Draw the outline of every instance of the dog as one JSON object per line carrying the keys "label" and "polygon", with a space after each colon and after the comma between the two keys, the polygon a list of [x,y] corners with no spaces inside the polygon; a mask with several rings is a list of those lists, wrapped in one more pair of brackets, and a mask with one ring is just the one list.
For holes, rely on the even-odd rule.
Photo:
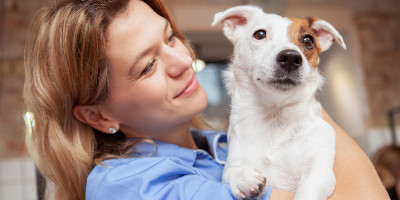
{"label": "dog", "polygon": [[265,186],[295,192],[295,200],[314,200],[327,199],[334,191],[336,180],[333,169],[335,153],[335,131],[322,117],[322,107],[315,97],[316,92],[323,85],[323,78],[318,71],[319,54],[327,50],[335,41],[346,50],[342,37],[332,25],[321,19],[310,17],[302,19],[298,18],[285,18],[275,14],[266,14],[260,7],[247,5],[233,7],[215,14],[212,26],[222,23],[224,34],[234,47],[232,59],[228,69],[223,75],[226,89],[231,98],[231,111],[228,132],[228,142],[229,148],[227,160],[223,173],[223,181],[229,184],[235,197],[239,199],[260,198],[264,191]]}

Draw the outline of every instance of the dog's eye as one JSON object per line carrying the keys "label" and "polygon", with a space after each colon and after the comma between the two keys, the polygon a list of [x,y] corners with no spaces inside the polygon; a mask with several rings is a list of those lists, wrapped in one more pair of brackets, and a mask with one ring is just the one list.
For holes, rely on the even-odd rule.
{"label": "dog's eye", "polygon": [[260,30],[256,31],[253,35],[254,38],[258,40],[262,40],[262,39],[266,38],[266,31],[264,30]]}
{"label": "dog's eye", "polygon": [[314,38],[310,35],[305,35],[303,38],[302,42],[305,48],[306,47],[307,49],[311,49],[314,48]]}

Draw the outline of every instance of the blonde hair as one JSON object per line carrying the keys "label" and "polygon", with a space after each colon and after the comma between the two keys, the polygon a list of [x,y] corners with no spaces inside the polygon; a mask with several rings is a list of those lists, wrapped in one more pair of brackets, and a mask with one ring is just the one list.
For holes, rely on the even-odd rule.
{"label": "blonde hair", "polygon": [[[26,77],[24,87],[24,97],[27,111],[33,113],[35,125],[31,130],[32,134],[27,134],[26,141],[29,153],[44,176],[54,183],[55,199],[85,199],[86,178],[95,165],[94,160],[98,159],[102,160],[125,155],[134,143],[124,142],[124,135],[120,133],[113,135],[101,133],[74,118],[72,110],[75,105],[97,105],[107,100],[110,90],[109,81],[109,67],[104,53],[105,35],[108,26],[114,17],[124,11],[130,0],[69,0],[56,3],[40,10],[32,22],[25,53],[25,69]],[[178,32],[177,37],[185,42],[185,38],[177,29],[162,0],[143,0],[149,5],[160,15],[168,19],[173,29]],[[194,126],[198,128],[204,125],[202,121],[194,118]]]}

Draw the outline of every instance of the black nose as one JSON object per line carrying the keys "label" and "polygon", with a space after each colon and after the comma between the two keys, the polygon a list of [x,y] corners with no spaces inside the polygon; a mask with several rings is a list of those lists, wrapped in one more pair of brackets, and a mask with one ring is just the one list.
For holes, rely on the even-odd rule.
{"label": "black nose", "polygon": [[296,51],[292,50],[284,50],[279,53],[277,57],[277,61],[281,68],[282,68],[288,72],[290,72],[298,69],[302,64],[302,58],[300,54]]}

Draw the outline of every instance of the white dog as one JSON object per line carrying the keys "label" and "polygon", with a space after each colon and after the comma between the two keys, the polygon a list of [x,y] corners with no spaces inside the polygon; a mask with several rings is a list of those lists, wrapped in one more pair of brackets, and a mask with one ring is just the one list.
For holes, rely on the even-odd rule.
{"label": "white dog", "polygon": [[253,6],[237,6],[216,14],[212,25],[222,23],[225,36],[234,44],[234,55],[228,71],[224,75],[226,86],[232,100],[232,108],[228,133],[229,154],[223,176],[223,181],[229,184],[235,197],[244,199],[257,197],[261,195],[266,185],[275,188],[296,192],[295,199],[302,200],[314,200],[327,199],[334,191],[336,180],[333,170],[335,151],[335,134],[333,129],[322,117],[322,109],[320,104],[315,98],[315,93],[322,84],[323,80],[317,69],[320,53],[327,50],[335,40],[345,49],[345,45],[341,36],[334,27],[325,21],[311,17],[303,19],[291,18],[286,18],[273,14],[266,14],[260,8]]}

